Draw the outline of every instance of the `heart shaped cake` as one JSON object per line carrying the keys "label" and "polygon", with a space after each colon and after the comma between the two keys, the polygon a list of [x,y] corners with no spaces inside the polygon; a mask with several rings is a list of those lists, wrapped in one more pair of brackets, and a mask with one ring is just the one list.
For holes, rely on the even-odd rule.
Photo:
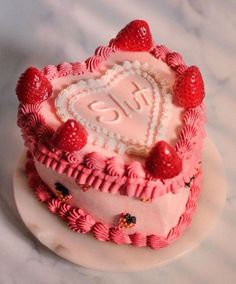
{"label": "heart shaped cake", "polygon": [[142,20],[134,20],[124,27],[108,45],[98,47],[94,55],[82,62],[69,63],[65,62],[56,66],[49,65],[40,70],[31,66],[20,76],[16,89],[16,93],[19,100],[18,125],[21,129],[26,148],[28,149],[25,170],[29,184],[38,199],[46,205],[49,211],[63,219],[70,229],[78,233],[91,233],[99,241],[110,241],[116,244],[129,244],[139,247],[147,246],[153,249],[159,249],[167,246],[179,237],[191,222],[200,191],[202,175],[201,168],[201,153],[205,134],[204,127],[206,120],[204,104],[204,83],[199,69],[195,66],[187,66],[179,53],[169,50],[166,46],[154,43],[148,24]]}

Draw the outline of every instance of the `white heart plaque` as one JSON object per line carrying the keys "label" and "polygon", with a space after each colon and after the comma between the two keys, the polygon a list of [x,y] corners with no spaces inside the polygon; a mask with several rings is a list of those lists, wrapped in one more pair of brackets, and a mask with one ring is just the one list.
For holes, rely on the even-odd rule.
{"label": "white heart plaque", "polygon": [[156,141],[160,139],[164,139],[164,133],[169,119],[172,96],[170,93],[167,83],[161,79],[159,75],[151,72],[147,63],[125,61],[120,64],[115,64],[102,75],[98,78],[83,80],[73,84],[61,91],[55,100],[55,104],[58,116],[63,121],[72,118],[84,125],[88,131],[88,136],[91,143],[100,145],[120,153],[125,152],[141,152],[148,148]]}

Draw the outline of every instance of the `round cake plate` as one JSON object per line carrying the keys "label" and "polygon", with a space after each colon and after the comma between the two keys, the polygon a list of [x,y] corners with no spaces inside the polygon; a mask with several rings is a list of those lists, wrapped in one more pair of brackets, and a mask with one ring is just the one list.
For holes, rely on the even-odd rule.
{"label": "round cake plate", "polygon": [[199,198],[197,208],[191,225],[183,234],[180,238],[168,247],[158,250],[153,250],[147,247],[141,248],[134,247],[130,245],[117,245],[113,243],[97,241],[93,236],[89,235],[78,234],[70,230],[59,218],[48,211],[45,205],[39,202],[32,191],[28,186],[24,171],[25,152],[21,154],[14,176],[14,194],[17,207],[22,220],[35,237],[43,244],[60,256],[74,263],[88,268],[106,271],[134,271],[143,270],[163,265],[179,257],[195,248],[207,236],[218,219],[225,202],[226,196],[226,184],[222,160],[215,146],[211,140],[207,138],[204,145],[202,165],[204,173],[202,191]]}

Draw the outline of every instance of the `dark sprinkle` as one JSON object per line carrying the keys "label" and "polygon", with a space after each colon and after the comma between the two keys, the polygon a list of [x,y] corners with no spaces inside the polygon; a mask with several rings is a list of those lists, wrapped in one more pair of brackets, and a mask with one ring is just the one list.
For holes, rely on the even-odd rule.
{"label": "dark sprinkle", "polygon": [[128,212],[125,216],[125,219],[128,225],[131,224],[136,224],[136,217],[135,216],[131,216]]}
{"label": "dark sprinkle", "polygon": [[60,183],[58,182],[54,184],[56,185],[55,186],[56,190],[61,192],[63,196],[64,197],[68,196],[70,194],[68,189]]}
{"label": "dark sprinkle", "polygon": [[192,176],[189,181],[190,182],[186,182],[185,185],[185,186],[190,187],[191,187],[191,184],[192,182],[195,178],[195,176]]}

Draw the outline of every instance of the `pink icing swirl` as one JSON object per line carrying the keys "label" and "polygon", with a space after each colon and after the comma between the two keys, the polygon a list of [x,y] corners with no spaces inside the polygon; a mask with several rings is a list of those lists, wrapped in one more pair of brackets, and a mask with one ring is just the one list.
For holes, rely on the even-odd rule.
{"label": "pink icing swirl", "polygon": [[84,234],[90,231],[92,227],[95,223],[95,222],[91,216],[87,214],[83,216],[82,216],[77,220],[78,230],[80,232]]}
{"label": "pink icing swirl", "polygon": [[54,79],[57,75],[58,74],[57,69],[57,67],[53,65],[49,65],[45,67],[42,71],[46,76],[49,80],[50,80]]}
{"label": "pink icing swirl", "polygon": [[180,65],[185,65],[185,64],[182,57],[179,53],[175,52],[171,52],[166,55],[166,62],[170,67],[174,68]]}
{"label": "pink icing swirl", "polygon": [[138,246],[136,247],[141,247],[146,246],[147,239],[146,236],[141,233],[137,233],[136,231],[136,233],[129,235],[131,241],[133,245]]}
{"label": "pink icing swirl", "polygon": [[20,104],[19,107],[19,112],[20,116],[21,114],[25,115],[29,113],[39,113],[41,106],[40,104]]}
{"label": "pink icing swirl", "polygon": [[167,247],[169,243],[168,242],[165,238],[157,236],[157,235],[152,234],[152,235],[147,236],[147,242],[148,246],[152,248],[153,249],[158,249],[162,248]]}
{"label": "pink icing swirl", "polygon": [[96,152],[91,152],[85,156],[85,163],[88,168],[96,170],[103,171],[106,165],[105,160],[105,158],[103,156]]}
{"label": "pink icing swirl", "polygon": [[68,218],[67,217],[67,215],[70,209],[71,209],[71,205],[70,205],[67,203],[62,203],[58,211],[58,215],[64,219]]}
{"label": "pink icing swirl", "polygon": [[176,151],[180,157],[183,157],[184,155],[192,150],[192,145],[190,141],[186,139],[179,139],[176,144],[175,147]]}
{"label": "pink icing swirl", "polygon": [[185,213],[181,215],[179,219],[178,225],[182,227],[181,228],[182,230],[189,226],[191,223],[192,219],[190,215],[191,214]]}
{"label": "pink icing swirl", "polygon": [[71,63],[72,67],[72,74],[75,75],[83,74],[86,70],[87,67],[85,62],[74,62],[76,63]]}
{"label": "pink icing swirl", "polygon": [[72,72],[72,68],[71,64],[67,62],[62,62],[64,63],[59,64],[57,67],[59,77],[63,77],[71,73]]}
{"label": "pink icing swirl", "polygon": [[55,214],[58,214],[59,213],[59,209],[60,209],[62,203],[58,199],[54,198],[52,199],[48,202],[48,207],[49,211]]}
{"label": "pink icing swirl", "polygon": [[26,127],[30,128],[35,129],[37,130],[41,125],[45,123],[44,119],[42,115],[34,112],[35,113],[30,113],[26,115],[25,127]]}
{"label": "pink icing swirl", "polygon": [[153,50],[152,51],[153,55],[157,58],[163,60],[161,61],[166,61],[166,58],[167,54],[171,52],[166,46],[162,45],[158,46],[159,45],[155,46]]}
{"label": "pink icing swirl", "polygon": [[114,243],[119,244],[127,244],[131,243],[129,236],[125,235],[123,231],[123,230],[120,229],[116,227],[114,227],[110,229],[110,238]]}
{"label": "pink icing swirl", "polygon": [[85,61],[87,65],[87,69],[91,72],[96,71],[98,70],[100,65],[103,60],[101,56],[95,55],[89,58]]}
{"label": "pink icing swirl", "polygon": [[33,188],[37,187],[41,185],[41,180],[37,172],[32,172],[28,174],[28,183],[31,188]]}
{"label": "pink icing swirl", "polygon": [[183,120],[184,120],[184,123],[189,125],[193,126],[199,121],[201,116],[198,110],[196,109],[190,109],[185,112]]}
{"label": "pink icing swirl", "polygon": [[113,51],[113,49],[111,47],[107,46],[99,46],[95,51],[95,55],[99,55],[100,56],[105,60],[108,58]]}
{"label": "pink icing swirl", "polygon": [[48,202],[52,197],[52,193],[48,190],[46,186],[43,185],[39,185],[39,186],[35,188],[35,192],[36,196],[39,201],[45,203],[43,202]]}
{"label": "pink icing swirl", "polygon": [[197,134],[197,129],[193,126],[189,125],[185,125],[182,129],[180,135],[180,139],[186,140],[184,139],[191,141]]}
{"label": "pink icing swirl", "polygon": [[97,222],[93,227],[93,233],[96,239],[102,241],[108,241],[109,239],[109,228],[106,224],[99,222]]}
{"label": "pink icing swirl", "polygon": [[135,178],[145,178],[145,171],[141,163],[137,161],[134,161],[128,165],[127,168],[127,173],[128,177]]}
{"label": "pink icing swirl", "polygon": [[178,77],[179,76],[187,69],[187,66],[185,65],[180,65],[178,66],[177,66],[175,70]]}
{"label": "pink icing swirl", "polygon": [[119,177],[123,175],[125,170],[125,165],[123,160],[117,157],[113,157],[109,159],[108,159],[106,163],[106,170],[108,174],[112,176],[116,176]]}
{"label": "pink icing swirl", "polygon": [[54,134],[54,130],[50,127],[46,125],[42,125],[38,128],[37,132],[37,136],[40,144],[41,143],[44,141],[50,141],[52,138]]}
{"label": "pink icing swirl", "polygon": [[72,153],[65,153],[65,157],[66,159],[71,165],[75,166],[79,164],[79,161],[76,156]]}
{"label": "pink icing swirl", "polygon": [[73,209],[69,211],[67,218],[68,225],[70,228],[72,230],[76,232],[80,232],[80,225],[78,224],[78,220],[82,217],[80,216],[85,216],[85,214],[83,210],[82,209],[74,208]]}

